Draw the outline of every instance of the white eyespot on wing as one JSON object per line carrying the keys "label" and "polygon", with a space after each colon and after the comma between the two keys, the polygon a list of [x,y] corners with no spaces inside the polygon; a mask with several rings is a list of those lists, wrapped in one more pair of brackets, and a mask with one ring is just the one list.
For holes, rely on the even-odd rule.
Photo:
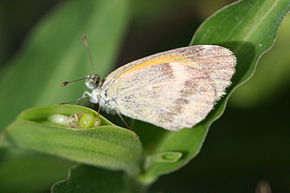
{"label": "white eyespot on wing", "polygon": [[129,117],[151,123],[169,130],[179,130],[183,128],[190,128],[198,123],[206,117],[213,107],[216,99],[216,94],[215,85],[207,74],[200,70],[181,63],[163,63],[154,65],[146,66],[137,70],[126,73],[118,78],[107,87],[107,94],[109,98],[113,98],[116,102],[118,111],[123,114]]}

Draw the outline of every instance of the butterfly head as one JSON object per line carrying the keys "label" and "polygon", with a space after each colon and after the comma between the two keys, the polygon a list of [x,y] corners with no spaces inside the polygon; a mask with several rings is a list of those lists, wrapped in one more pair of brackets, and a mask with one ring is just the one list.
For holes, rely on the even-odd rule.
{"label": "butterfly head", "polygon": [[87,88],[93,90],[99,87],[101,83],[101,79],[99,75],[95,74],[91,74],[93,75],[88,75],[86,79],[85,84]]}

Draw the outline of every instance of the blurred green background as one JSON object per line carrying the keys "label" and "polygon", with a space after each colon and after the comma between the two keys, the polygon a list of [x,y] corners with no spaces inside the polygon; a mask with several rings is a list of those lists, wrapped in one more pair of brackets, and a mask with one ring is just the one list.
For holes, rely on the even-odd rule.
{"label": "blurred green background", "polygon": [[[161,177],[159,181],[152,186],[151,190],[155,192],[178,193],[188,193],[197,192],[216,193],[233,192],[237,193],[250,192],[257,192],[256,187],[268,184],[273,192],[286,193],[290,192],[290,148],[289,144],[290,140],[290,91],[289,87],[290,83],[290,43],[289,39],[290,15],[288,14],[282,25],[276,42],[273,48],[261,58],[256,73],[253,78],[235,92],[231,99],[223,116],[212,125],[200,154],[185,167],[174,173]],[[131,61],[157,52],[188,45],[194,32],[205,19],[217,10],[233,1],[223,0],[135,0],[130,8],[131,18],[117,54],[117,58],[114,63],[115,67],[119,66]],[[0,0],[0,71],[8,65],[10,60],[14,58],[24,45],[24,41],[31,30],[43,16],[47,15],[53,8],[64,1],[56,0],[29,0],[25,1],[17,0],[12,1],[6,0]],[[44,160],[53,158],[46,157],[38,163],[43,163],[39,167],[49,167]],[[54,176],[65,176],[65,170],[53,168],[61,172]],[[37,189],[32,192],[50,192],[48,187],[41,190]],[[3,164],[0,168],[0,184],[3,179]],[[70,165],[61,161],[58,167],[65,168]],[[0,161],[5,159],[4,154],[1,154]],[[30,177],[31,173],[27,178],[28,183]],[[23,168],[18,170],[23,172]],[[84,91],[80,90],[80,94]]]}

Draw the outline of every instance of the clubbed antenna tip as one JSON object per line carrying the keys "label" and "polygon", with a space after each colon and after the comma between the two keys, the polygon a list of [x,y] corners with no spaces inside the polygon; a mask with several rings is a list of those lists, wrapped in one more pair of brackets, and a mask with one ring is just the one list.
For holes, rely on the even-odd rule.
{"label": "clubbed antenna tip", "polygon": [[87,36],[84,34],[82,34],[82,39],[86,47],[88,47]]}
{"label": "clubbed antenna tip", "polygon": [[68,81],[61,83],[62,88],[63,87],[69,84],[71,82],[66,82]]}
{"label": "clubbed antenna tip", "polygon": [[61,84],[62,88],[63,87],[71,83],[83,80],[86,80],[88,78],[86,77],[84,78],[83,78],[75,80],[70,81],[66,81],[62,83]]}

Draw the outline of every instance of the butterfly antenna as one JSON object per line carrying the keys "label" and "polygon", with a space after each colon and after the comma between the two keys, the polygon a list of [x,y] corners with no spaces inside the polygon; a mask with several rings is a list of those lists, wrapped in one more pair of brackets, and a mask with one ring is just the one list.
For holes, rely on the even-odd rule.
{"label": "butterfly antenna", "polygon": [[85,78],[83,78],[75,80],[70,81],[66,81],[62,83],[61,84],[62,88],[63,87],[71,83],[76,82],[87,79],[87,77]]}
{"label": "butterfly antenna", "polygon": [[93,74],[96,74],[96,71],[95,66],[93,62],[93,58],[89,48],[87,37],[84,33],[82,36],[82,38],[83,42],[87,50],[89,56],[89,60],[93,71]]}
{"label": "butterfly antenna", "polygon": [[120,113],[117,111],[117,113],[120,118],[125,125],[128,129],[132,129],[130,127]]}

